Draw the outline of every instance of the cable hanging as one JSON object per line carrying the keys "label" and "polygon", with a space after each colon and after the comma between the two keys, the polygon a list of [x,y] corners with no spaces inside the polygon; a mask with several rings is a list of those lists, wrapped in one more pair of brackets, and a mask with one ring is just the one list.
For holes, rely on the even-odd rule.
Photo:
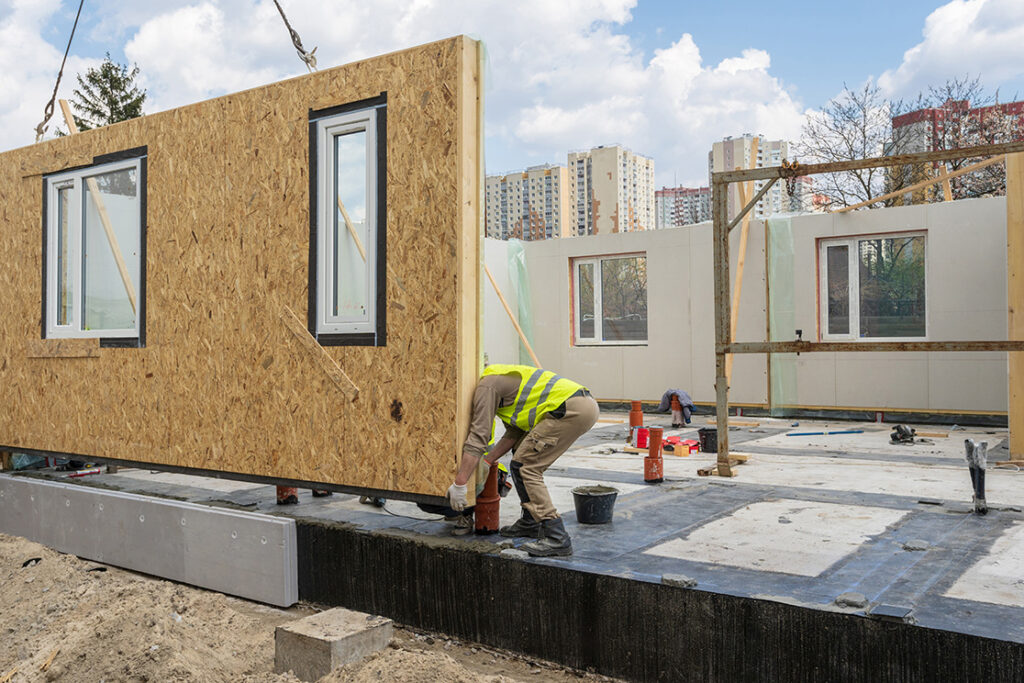
{"label": "cable hanging", "polygon": [[278,0],[273,1],[278,10],[290,35],[291,40],[301,60],[306,64],[309,71],[315,71],[317,68],[317,61],[315,56],[316,48],[315,46],[311,52],[306,52],[302,44],[301,39],[297,33],[291,26]]}
{"label": "cable hanging", "polygon": [[51,97],[44,109],[44,119],[35,127],[36,135],[36,143],[40,142],[46,130],[46,125],[53,114],[56,97],[63,71],[70,48],[84,3],[84,0],[80,0],[80,4],[75,19],[61,65]]}

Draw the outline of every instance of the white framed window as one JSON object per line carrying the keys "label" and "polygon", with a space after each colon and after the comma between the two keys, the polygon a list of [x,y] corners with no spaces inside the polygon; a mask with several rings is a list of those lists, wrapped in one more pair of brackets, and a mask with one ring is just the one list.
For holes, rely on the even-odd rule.
{"label": "white framed window", "polygon": [[922,340],[927,338],[927,241],[925,232],[870,235],[820,240],[819,245],[819,265],[820,337],[825,340]]}
{"label": "white framed window", "polygon": [[322,344],[385,345],[384,275],[385,241],[385,187],[386,95],[377,98],[311,114],[310,134],[314,137],[315,162],[311,164],[315,190],[313,202],[315,259],[311,260],[310,291],[315,293],[315,305],[310,306],[310,330]]}
{"label": "white framed window", "polygon": [[572,260],[574,337],[576,345],[610,345],[646,344],[648,332],[647,297],[647,271],[646,254],[623,254],[595,257],[579,258]]}
{"label": "white framed window", "polygon": [[145,147],[97,158],[91,166],[44,176],[44,212],[45,272],[43,286],[43,338],[99,338],[105,346],[144,346],[145,290]]}

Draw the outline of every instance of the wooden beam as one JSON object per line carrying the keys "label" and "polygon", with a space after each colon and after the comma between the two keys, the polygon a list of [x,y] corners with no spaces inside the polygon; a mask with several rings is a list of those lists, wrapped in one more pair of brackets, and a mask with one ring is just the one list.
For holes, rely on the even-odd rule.
{"label": "wooden beam", "polygon": [[343,220],[347,227],[348,231],[352,238],[361,256],[364,263],[367,261],[366,251],[358,234],[340,197],[337,197],[337,205],[342,214]]}
{"label": "wooden beam", "polygon": [[[86,179],[87,186],[98,214],[131,306],[134,314],[137,310],[135,290],[107,211],[95,179],[90,177]],[[78,134],[78,129],[69,106],[66,100],[61,99],[59,102],[70,134]]]}
{"label": "wooden beam", "polygon": [[948,173],[949,173],[947,166],[944,163],[939,166],[939,177],[942,181],[943,187],[944,201],[953,201],[953,197],[951,185]]}
{"label": "wooden beam", "polygon": [[728,205],[728,184],[712,176],[713,261],[714,265],[714,294],[715,304],[714,325],[716,345],[715,358],[715,372],[717,444],[717,471],[720,476],[732,476],[728,447],[728,381],[726,377],[726,353],[724,348],[729,342],[730,301],[729,250]]}
{"label": "wooden beam", "polygon": [[0,471],[5,471],[13,469],[13,458],[12,453],[5,451],[0,451]]}
{"label": "wooden beam", "polygon": [[712,173],[712,183],[716,180],[727,183],[761,179],[794,177],[872,168],[880,168],[979,157],[988,157],[1019,152],[1024,152],[1024,141],[1012,142],[902,155],[877,157],[847,161],[793,166],[787,168],[776,166],[753,169]]}
{"label": "wooden beam", "polygon": [[[740,239],[737,264],[737,270],[732,299],[730,323],[730,341],[735,341],[738,321],[749,232],[750,220],[750,209],[743,216],[741,223]],[[746,206],[747,198],[753,191],[753,180],[739,185],[737,189],[740,199],[740,204]],[[750,155],[750,168],[756,167],[759,138],[753,137]],[[731,383],[733,357],[730,353],[726,358],[726,380]]]}
{"label": "wooden beam", "polygon": [[529,354],[536,368],[542,367],[534,351],[516,318],[511,311],[510,307],[497,284],[492,274],[486,264],[484,264],[484,271],[507,314]]}
{"label": "wooden beam", "polygon": [[[1024,152],[1006,156],[1007,263],[1008,267],[1008,337],[1012,340],[1024,340]],[[1008,381],[1009,451],[1011,460],[1020,460],[1024,455],[1024,352],[1008,353]]]}
{"label": "wooden beam", "polygon": [[947,184],[949,180],[1003,161],[1005,156],[996,156],[944,175],[931,178],[883,195],[849,206],[838,209],[832,213],[841,213],[851,211],[866,206],[910,193],[930,186],[944,180]]}

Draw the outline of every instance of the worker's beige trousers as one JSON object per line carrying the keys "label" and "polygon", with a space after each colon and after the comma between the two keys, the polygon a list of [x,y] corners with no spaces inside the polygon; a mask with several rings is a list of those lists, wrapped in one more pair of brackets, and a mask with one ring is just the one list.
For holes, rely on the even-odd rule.
{"label": "worker's beige trousers", "polygon": [[591,396],[576,396],[565,401],[565,415],[560,419],[546,416],[518,443],[512,463],[521,463],[519,474],[529,499],[523,506],[535,520],[541,521],[559,517],[553,504],[542,477],[547,468],[596,423],[599,415],[598,403]]}

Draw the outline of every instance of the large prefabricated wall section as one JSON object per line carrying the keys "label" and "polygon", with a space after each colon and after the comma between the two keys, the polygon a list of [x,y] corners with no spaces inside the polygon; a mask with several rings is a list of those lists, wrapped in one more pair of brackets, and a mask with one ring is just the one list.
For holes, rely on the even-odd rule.
{"label": "large prefabricated wall section", "polygon": [[[480,369],[481,158],[480,43],[457,37],[0,154],[0,404],[0,449],[75,454],[256,477],[406,493],[409,497],[441,495],[450,481],[467,427],[471,395]],[[140,338],[133,344],[47,338],[45,319],[46,179],[62,171],[115,158],[144,156],[141,276],[137,283]],[[316,339],[310,266],[317,254],[313,238],[316,209],[316,113],[349,111],[361,102],[384,111],[377,124],[381,237],[366,248],[378,270],[376,340],[348,345]]]}

